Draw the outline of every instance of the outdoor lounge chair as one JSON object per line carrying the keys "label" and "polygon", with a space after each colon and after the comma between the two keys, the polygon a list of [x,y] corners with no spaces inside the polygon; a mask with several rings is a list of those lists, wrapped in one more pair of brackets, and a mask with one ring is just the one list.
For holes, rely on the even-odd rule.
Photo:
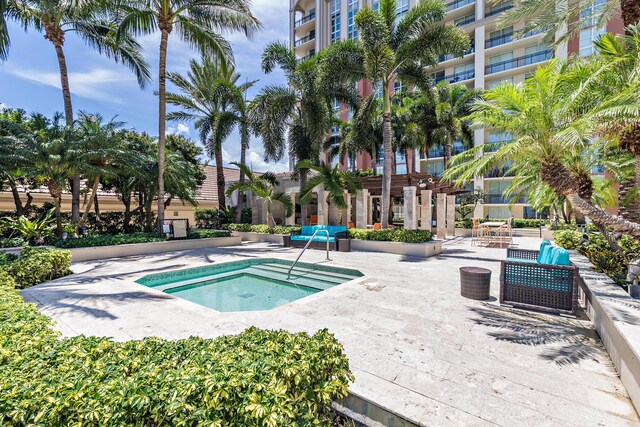
{"label": "outdoor lounge chair", "polygon": [[329,250],[338,250],[337,243],[338,239],[347,239],[348,235],[346,226],[306,225],[308,226],[302,226],[300,231],[291,231],[291,246],[301,248],[305,246],[309,240],[314,239],[310,245],[309,248],[313,249],[326,250],[327,234],[322,232],[313,237],[314,233],[319,229],[324,229],[328,231],[329,235]]}
{"label": "outdoor lounge chair", "polygon": [[518,308],[532,309],[557,314],[567,314],[574,315],[577,307],[577,283],[578,269],[570,263],[568,250],[551,245],[548,241],[542,242],[540,251],[507,248],[507,259],[501,262],[500,289],[500,303],[511,305]]}

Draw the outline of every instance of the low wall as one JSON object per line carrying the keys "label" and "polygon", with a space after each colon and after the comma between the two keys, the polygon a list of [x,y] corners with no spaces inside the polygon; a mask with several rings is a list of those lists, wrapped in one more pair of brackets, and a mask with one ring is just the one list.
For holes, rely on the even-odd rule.
{"label": "low wall", "polygon": [[442,251],[442,241],[433,241],[422,243],[409,243],[397,242],[375,241],[369,240],[351,239],[350,243],[352,251],[374,252],[380,252],[419,257],[428,257],[440,254]]}
{"label": "low wall", "polygon": [[574,264],[580,269],[579,290],[580,299],[586,310],[611,358],[619,376],[629,395],[636,409],[640,412],[640,300],[633,299],[607,276],[594,270],[592,265],[587,258],[575,251],[571,251],[571,258]]}
{"label": "low wall", "polygon": [[261,242],[276,243],[283,244],[283,234],[272,234],[264,233],[250,232],[232,231],[232,236],[241,237],[242,241]]}
{"label": "low wall", "polygon": [[155,254],[174,251],[240,245],[241,243],[241,238],[236,236],[222,237],[196,239],[176,240],[145,243],[125,244],[121,245],[74,248],[69,249],[72,253],[72,262],[77,262],[120,257]]}
{"label": "low wall", "polygon": [[0,253],[4,253],[3,252],[12,254],[16,255],[20,255],[21,252],[23,248],[21,247],[13,247],[11,248],[0,248]]}

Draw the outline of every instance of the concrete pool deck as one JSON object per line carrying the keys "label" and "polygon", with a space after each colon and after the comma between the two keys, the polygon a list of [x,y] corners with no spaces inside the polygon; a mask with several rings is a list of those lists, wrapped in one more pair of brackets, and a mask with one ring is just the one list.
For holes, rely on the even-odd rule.
{"label": "concrete pool deck", "polygon": [[[212,337],[239,332],[249,326],[311,332],[327,327],[343,343],[356,379],[351,392],[419,425],[638,425],[640,421],[591,323],[584,318],[570,319],[515,310],[497,305],[499,261],[506,257],[506,250],[470,246],[469,239],[458,238],[445,242],[442,255],[426,259],[379,253],[331,252],[332,264],[360,270],[367,276],[269,311],[255,312],[220,313],[137,284],[133,281],[150,273],[256,257],[295,259],[300,250],[262,243],[250,243],[235,247],[204,249],[73,264],[75,274],[22,291],[26,300],[36,303],[42,312],[55,320],[57,329],[67,336],[79,334],[109,336],[121,341],[153,335],[171,339],[192,336]],[[477,302],[460,297],[458,267],[470,265],[492,269],[491,302]],[[323,261],[325,252],[309,250],[301,259],[306,262]],[[531,238],[515,238],[519,247],[535,247],[540,240]]]}

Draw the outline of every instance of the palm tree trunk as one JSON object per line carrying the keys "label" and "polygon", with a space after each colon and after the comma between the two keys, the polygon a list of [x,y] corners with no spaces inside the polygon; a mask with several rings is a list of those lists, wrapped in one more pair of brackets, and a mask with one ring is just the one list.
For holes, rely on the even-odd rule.
{"label": "palm tree trunk", "polygon": [[32,203],[33,197],[29,192],[26,193],[27,197],[27,201],[24,206],[21,199],[20,194],[14,180],[11,178],[9,178],[9,184],[16,209],[16,213],[18,217],[24,215],[27,211]]}
{"label": "palm tree trunk", "polygon": [[130,231],[131,211],[131,193],[125,194],[123,192],[122,197],[122,201],[124,205],[125,209],[124,212],[123,225],[123,229],[126,233]]}
{"label": "palm tree trunk", "polygon": [[381,228],[386,229],[388,225],[389,220],[391,181],[393,159],[392,146],[391,106],[388,83],[383,82],[383,98],[384,102],[383,109],[383,148],[384,152],[383,167],[382,192]]}
{"label": "palm tree trunk", "polygon": [[[55,49],[59,67],[65,114],[66,126],[72,126],[74,121],[73,116],[73,110],[68,75],[68,71],[66,63],[66,58],[63,50],[64,38],[64,32],[48,30],[48,37],[53,43]],[[79,218],[80,204],[80,177],[77,175],[71,179],[72,209],[72,221],[77,222]]]}
{"label": "palm tree trunk", "polygon": [[217,182],[218,204],[218,208],[224,210],[226,206],[225,189],[225,181],[223,165],[222,147],[216,147],[215,150],[216,170],[217,176]]}
{"label": "palm tree trunk", "polygon": [[[246,160],[246,151],[248,143],[248,131],[247,124],[243,123],[241,130],[241,143],[240,164],[245,166]],[[236,208],[236,222],[241,224],[242,216],[242,212],[244,205],[244,192],[238,191],[238,200]],[[239,178],[239,182],[244,183],[245,179],[244,173],[241,168]]]}
{"label": "palm tree trunk", "polygon": [[82,226],[86,221],[88,218],[89,213],[91,206],[91,201],[93,201],[96,196],[97,188],[99,184],[100,180],[100,176],[96,176],[93,183],[91,193],[89,200],[85,205],[85,207],[83,215],[78,224],[78,227]]}
{"label": "palm tree trunk", "polygon": [[166,134],[166,66],[167,48],[169,32],[165,29],[161,29],[161,34],[159,68],[159,123],[158,146],[158,202],[157,206],[158,212],[157,227],[159,235],[163,235],[164,209],[164,186],[165,156]]}
{"label": "palm tree trunk", "polygon": [[640,19],[640,3],[636,0],[621,0],[621,16],[623,20],[625,26],[632,25],[636,25]]}
{"label": "palm tree trunk", "polygon": [[56,236],[60,237],[62,234],[62,227],[61,204],[61,198],[62,192],[59,185],[55,181],[51,180],[48,184],[48,189],[50,194],[54,200],[55,211],[56,219]]}

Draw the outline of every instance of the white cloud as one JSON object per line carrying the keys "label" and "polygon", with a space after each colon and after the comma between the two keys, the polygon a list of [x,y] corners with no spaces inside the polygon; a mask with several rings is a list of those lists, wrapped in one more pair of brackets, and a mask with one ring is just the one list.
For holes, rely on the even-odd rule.
{"label": "white cloud", "polygon": [[191,132],[190,128],[187,124],[183,123],[178,123],[177,126],[171,126],[167,127],[166,135],[180,135],[189,136]]}
{"label": "white cloud", "polygon": [[9,106],[7,104],[0,102],[0,110],[3,110],[9,108]]}
{"label": "white cloud", "polygon": [[254,170],[262,172],[269,171],[277,173],[281,172],[285,172],[289,170],[288,159],[286,158],[276,163],[269,163],[265,162],[261,154],[251,148],[247,153],[247,158],[246,162],[249,167]]}
{"label": "white cloud", "polygon": [[[113,85],[129,81],[136,82],[131,73],[115,69],[100,68],[82,72],[68,72],[70,90],[72,94],[82,97],[95,100],[106,101],[113,103],[120,104],[124,103],[123,99],[113,95]],[[43,85],[54,87],[59,89],[61,88],[60,75],[58,72],[46,71],[24,68],[7,67],[6,70],[11,74],[21,79]]]}

